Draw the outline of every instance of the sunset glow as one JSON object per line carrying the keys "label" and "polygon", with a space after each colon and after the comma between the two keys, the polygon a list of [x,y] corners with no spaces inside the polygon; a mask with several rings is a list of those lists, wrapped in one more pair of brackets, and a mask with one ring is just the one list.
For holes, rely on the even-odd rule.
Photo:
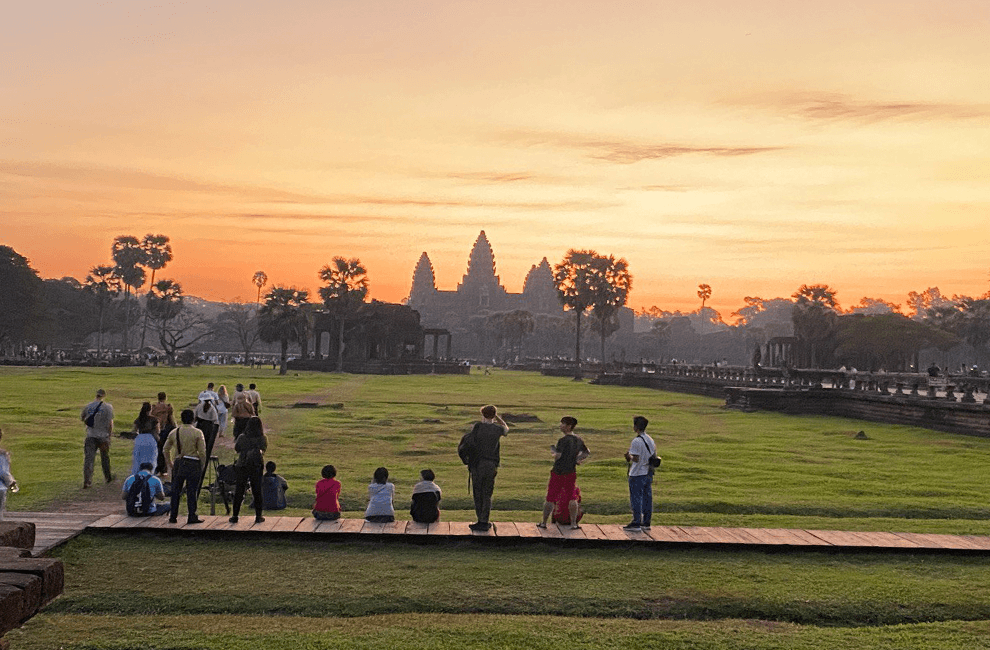
{"label": "sunset glow", "polygon": [[728,317],[749,296],[789,296],[803,283],[828,283],[846,308],[866,295],[903,304],[907,293],[938,285],[944,294],[981,295],[990,290],[990,4],[983,0],[845,1],[818,4],[777,1],[703,0],[696,2],[321,2],[259,3],[35,2],[8,7],[0,38],[0,241],[27,257],[43,277],[85,276],[91,266],[109,262],[111,240],[121,234],[165,233],[171,237],[176,259],[161,275],[180,281],[187,293],[221,301],[254,299],[253,271],[264,269],[273,283],[316,290],[318,269],[335,256],[359,257],[368,271],[372,297],[395,302],[406,297],[420,252],[428,251],[441,289],[456,288],[479,230],[488,233],[503,285],[520,292],[525,273],[545,256],[555,264],[569,248],[590,248],[627,259],[635,279],[630,305],[696,310],[698,283],[712,285],[710,304]]}

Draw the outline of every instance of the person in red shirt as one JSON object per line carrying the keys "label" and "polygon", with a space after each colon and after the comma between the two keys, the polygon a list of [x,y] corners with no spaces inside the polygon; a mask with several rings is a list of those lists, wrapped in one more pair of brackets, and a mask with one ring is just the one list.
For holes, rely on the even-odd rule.
{"label": "person in red shirt", "polygon": [[312,512],[315,519],[333,521],[340,518],[340,511],[339,496],[341,489],[341,483],[335,478],[337,471],[333,465],[325,465],[321,471],[322,479],[316,483],[315,489],[316,499]]}

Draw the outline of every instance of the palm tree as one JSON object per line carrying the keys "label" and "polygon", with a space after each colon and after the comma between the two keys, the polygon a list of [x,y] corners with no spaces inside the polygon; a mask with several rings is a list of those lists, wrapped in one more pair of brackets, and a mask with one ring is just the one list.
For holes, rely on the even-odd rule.
{"label": "palm tree", "polygon": [[570,249],[562,261],[554,267],[554,282],[560,301],[566,308],[570,308],[576,315],[575,358],[577,365],[575,379],[582,379],[580,342],[581,334],[581,316],[593,304],[594,294],[594,260],[599,256],[594,250],[582,250]]}
{"label": "palm tree", "polygon": [[699,284],[698,289],[697,296],[702,299],[701,311],[704,311],[706,301],[711,297],[712,293],[712,289],[710,285],[706,284]]}
{"label": "palm tree", "polygon": [[339,256],[333,258],[331,264],[324,266],[319,272],[319,278],[327,284],[318,291],[325,305],[334,316],[338,325],[338,346],[337,371],[341,373],[343,365],[344,339],[345,325],[348,318],[362,305],[368,293],[368,282],[366,269],[362,266],[359,259],[355,258],[348,260]]}
{"label": "palm tree", "polygon": [[104,328],[104,318],[107,306],[121,291],[122,287],[119,279],[115,273],[114,267],[107,265],[101,265],[92,268],[86,278],[84,287],[97,297],[99,325],[97,358],[102,357]]}
{"label": "palm tree", "polygon": [[602,373],[605,369],[605,339],[619,329],[617,317],[619,309],[626,304],[632,285],[632,277],[628,269],[628,262],[624,259],[616,259],[610,256],[597,256],[593,263],[593,267],[595,279],[592,306],[592,313],[601,342],[601,353]]}
{"label": "palm tree", "polygon": [[261,339],[266,342],[281,342],[280,374],[285,375],[287,371],[287,356],[289,342],[301,342],[305,336],[308,328],[307,315],[304,308],[308,303],[308,291],[275,286],[266,297],[266,302],[259,312],[258,332]]}
{"label": "palm tree", "polygon": [[[144,267],[151,269],[151,278],[149,284],[149,297],[152,288],[155,284],[155,277],[156,271],[164,268],[173,258],[172,250],[169,237],[161,234],[156,235],[148,233],[143,237],[141,245],[145,253]],[[145,317],[141,335],[140,350],[144,348],[149,316],[146,303]]]}
{"label": "palm tree", "polygon": [[256,286],[258,290],[257,299],[257,303],[260,307],[260,299],[262,288],[267,284],[268,278],[267,274],[263,271],[256,271],[253,276],[253,282]]}
{"label": "palm tree", "polygon": [[119,278],[124,290],[125,320],[124,338],[122,348],[126,354],[129,350],[129,331],[131,310],[130,301],[131,289],[138,289],[144,284],[146,273],[143,267],[147,258],[146,253],[139,240],[135,237],[122,235],[115,238],[112,247],[112,257],[115,264],[114,269],[115,275]]}

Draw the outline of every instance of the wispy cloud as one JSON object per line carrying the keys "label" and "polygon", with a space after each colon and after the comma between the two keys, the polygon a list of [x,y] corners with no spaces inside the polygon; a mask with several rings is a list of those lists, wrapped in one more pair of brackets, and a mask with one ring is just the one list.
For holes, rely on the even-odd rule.
{"label": "wispy cloud", "polygon": [[648,160],[656,160],[688,155],[704,155],[720,157],[748,156],[777,151],[785,148],[777,146],[732,146],[710,145],[690,145],[671,143],[646,143],[620,139],[600,138],[584,136],[575,134],[529,131],[508,132],[501,136],[502,141],[529,147],[542,146],[580,151],[590,158],[618,164],[631,164]]}
{"label": "wispy cloud", "polygon": [[742,100],[740,104],[760,106],[801,118],[820,121],[852,121],[866,123],[900,119],[911,120],[966,120],[990,117],[990,105],[980,104],[958,104],[920,101],[884,101],[857,99],[849,95],[840,93],[802,92],[766,96],[751,100]]}

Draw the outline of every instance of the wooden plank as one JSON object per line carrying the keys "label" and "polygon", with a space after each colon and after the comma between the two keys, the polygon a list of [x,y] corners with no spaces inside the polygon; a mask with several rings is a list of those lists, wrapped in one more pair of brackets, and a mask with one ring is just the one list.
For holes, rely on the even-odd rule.
{"label": "wooden plank", "polygon": [[408,522],[406,521],[397,521],[384,524],[382,533],[396,535],[401,535],[405,534],[406,529]]}
{"label": "wooden plank", "polygon": [[959,536],[966,541],[975,545],[985,550],[990,550],[990,537],[977,535],[963,535]]}
{"label": "wooden plank", "polygon": [[309,533],[316,532],[317,529],[324,520],[320,520],[310,517],[304,517],[306,518],[301,518],[294,531],[298,533]]}
{"label": "wooden plank", "polygon": [[938,539],[938,542],[944,545],[948,548],[960,550],[984,550],[981,546],[972,542],[961,536],[938,534],[929,535],[928,537]]}
{"label": "wooden plank", "polygon": [[586,539],[591,540],[607,540],[607,537],[598,524],[594,524],[582,523],[582,527]]}
{"label": "wooden plank", "polygon": [[743,545],[750,545],[759,543],[757,539],[743,530],[735,528],[719,527],[715,529],[717,535],[721,538],[735,540],[735,543]]}
{"label": "wooden plank", "polygon": [[624,542],[629,541],[629,537],[627,536],[625,531],[623,531],[621,526],[617,524],[600,524],[599,528],[609,541],[619,541]]}
{"label": "wooden plank", "polygon": [[359,533],[362,531],[365,521],[362,519],[340,519],[340,528],[338,532],[343,533]]}
{"label": "wooden plank", "polygon": [[252,525],[252,532],[269,532],[273,531],[280,518],[278,517],[264,517],[265,521],[256,524],[254,518],[250,518]]}
{"label": "wooden plank", "polygon": [[339,519],[331,521],[329,520],[314,520],[312,520],[317,523],[313,529],[316,533],[327,534],[344,532],[344,520]]}
{"label": "wooden plank", "polygon": [[299,525],[303,518],[301,517],[277,517],[275,524],[272,529],[273,532],[293,532]]}
{"label": "wooden plank", "polygon": [[548,523],[545,529],[537,527],[538,532],[542,538],[553,539],[562,539],[563,535],[557,524]]}
{"label": "wooden plank", "polygon": [[754,528],[742,528],[741,531],[742,531],[754,540],[753,544],[764,545],[781,545],[785,542],[778,537],[777,537],[768,533],[766,529]]}
{"label": "wooden plank", "polygon": [[98,528],[109,528],[120,521],[126,518],[126,515],[114,514],[102,518],[90,524],[89,527]]}
{"label": "wooden plank", "polygon": [[113,524],[112,528],[116,529],[121,528],[131,528],[140,525],[142,522],[143,518],[137,517],[132,517],[128,516]]}
{"label": "wooden plank", "polygon": [[450,534],[450,522],[442,521],[428,525],[428,535],[433,536],[433,535],[446,536]]}
{"label": "wooden plank", "polygon": [[515,522],[498,522],[494,524],[494,528],[496,536],[501,538],[516,537],[520,537]]}
{"label": "wooden plank", "polygon": [[473,530],[469,528],[470,525],[468,524],[468,533],[473,536],[492,537],[496,537],[497,535],[494,524],[487,530]]}
{"label": "wooden plank", "polygon": [[383,533],[385,524],[384,523],[380,523],[365,521],[360,531],[362,534],[366,534],[379,535]]}
{"label": "wooden plank", "polygon": [[449,535],[454,536],[469,536],[474,532],[470,530],[468,522],[449,522]]}
{"label": "wooden plank", "polygon": [[428,535],[429,525],[427,524],[419,523],[410,521],[407,525],[405,530],[405,534],[410,535]]}
{"label": "wooden plank", "polygon": [[515,522],[517,534],[522,538],[538,538],[542,537],[540,531],[537,527],[535,522]]}
{"label": "wooden plank", "polygon": [[886,532],[874,532],[862,533],[861,531],[860,536],[864,536],[870,540],[873,545],[879,548],[919,548],[918,544],[892,533]]}
{"label": "wooden plank", "polygon": [[679,542],[683,541],[682,536],[679,531],[675,532],[673,528],[668,526],[652,526],[648,534],[653,541],[662,542]]}
{"label": "wooden plank", "polygon": [[576,529],[569,525],[558,525],[559,530],[565,539],[580,540],[584,540],[588,539],[584,531],[583,527],[576,528]]}
{"label": "wooden plank", "polygon": [[815,544],[809,538],[799,535],[792,531],[787,529],[771,528],[764,529],[766,533],[780,540],[782,545],[797,546],[807,546]]}

